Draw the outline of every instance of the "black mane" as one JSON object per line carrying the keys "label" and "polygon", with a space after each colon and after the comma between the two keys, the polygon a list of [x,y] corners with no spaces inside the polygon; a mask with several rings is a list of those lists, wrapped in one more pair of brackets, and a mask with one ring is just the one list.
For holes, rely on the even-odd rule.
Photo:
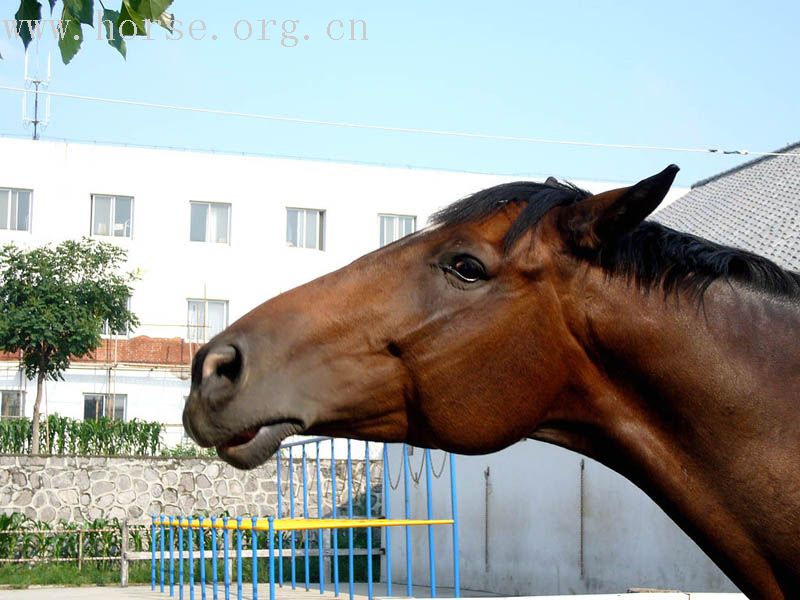
{"label": "black mane", "polygon": [[510,248],[517,239],[529,229],[537,224],[546,213],[554,207],[568,205],[589,197],[590,193],[571,184],[559,182],[550,176],[544,183],[522,181],[503,184],[477,192],[440,210],[431,216],[431,223],[439,225],[455,225],[482,220],[502,210],[506,205],[522,203],[526,205],[507,233],[504,244],[506,249]]}
{"label": "black mane", "polygon": [[[587,258],[610,274],[619,274],[644,289],[662,288],[665,293],[681,290],[700,300],[710,284],[719,279],[736,282],[779,296],[800,297],[800,273],[786,270],[764,257],[736,248],[724,246],[690,234],[677,231],[652,221],[645,221],[631,232],[604,246]],[[592,194],[569,183],[565,183],[549,178],[545,183],[523,182],[507,183],[480,191],[440,210],[431,217],[431,223],[439,225],[454,225],[483,220],[503,209],[506,205],[521,203],[525,205],[506,235],[504,245],[506,250],[529,229],[535,226],[548,211],[555,207],[568,205],[588,198]]]}

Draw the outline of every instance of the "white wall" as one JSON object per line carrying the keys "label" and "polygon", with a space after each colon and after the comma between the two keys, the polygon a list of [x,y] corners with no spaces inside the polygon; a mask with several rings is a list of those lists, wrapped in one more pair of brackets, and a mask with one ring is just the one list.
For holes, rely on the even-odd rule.
{"label": "white wall", "polygon": [[[704,591],[731,591],[736,589],[702,551],[642,492],[625,479],[596,462],[551,445],[526,439],[499,453],[483,456],[456,456],[462,588],[514,595],[618,593],[634,587]],[[450,528],[441,527],[436,530],[437,584],[452,586],[452,548]],[[413,531],[414,564],[412,573],[415,585],[428,585],[427,533],[423,527]],[[434,518],[447,518],[451,515],[449,468],[445,468],[441,477],[433,480]],[[405,581],[405,537],[400,531],[392,534],[392,561],[395,580]],[[416,518],[426,517],[425,477],[424,472],[419,484],[411,484],[412,515]],[[404,495],[402,482],[388,492],[392,517],[402,516]],[[387,468],[394,483],[402,467],[401,446],[391,445]],[[410,457],[411,471],[419,471],[423,454],[419,449]],[[437,472],[444,453],[433,451],[431,463]]]}
{"label": "white wall", "polygon": [[[129,267],[140,269],[141,279],[136,285],[131,307],[143,324],[134,334],[156,337],[185,337],[188,298],[205,298],[229,301],[229,323],[270,297],[344,265],[379,246],[378,213],[415,215],[420,229],[433,211],[474,191],[518,177],[406,169],[303,160],[0,138],[0,187],[33,189],[31,232],[0,231],[0,241],[34,245],[89,235],[92,193],[134,197],[133,239],[103,238],[128,249]],[[129,394],[129,414],[178,424],[182,399],[188,389],[188,382],[162,374],[130,374],[118,372],[112,385],[117,393]],[[231,244],[189,242],[190,201],[231,203]],[[325,209],[325,251],[286,247],[286,206]],[[109,391],[107,373],[99,372],[94,379],[83,372],[68,374],[66,383],[48,383],[48,392],[58,410],[82,416],[82,392]],[[622,185],[614,182],[574,181],[594,193]],[[26,413],[32,414],[32,395],[28,394]],[[164,402],[158,400],[162,386]],[[673,197],[686,191],[674,190]]]}

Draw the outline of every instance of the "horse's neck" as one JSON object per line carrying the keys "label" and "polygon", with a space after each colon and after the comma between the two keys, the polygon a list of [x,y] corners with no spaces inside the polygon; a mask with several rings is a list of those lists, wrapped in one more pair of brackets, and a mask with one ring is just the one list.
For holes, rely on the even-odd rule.
{"label": "horse's neck", "polygon": [[[589,351],[603,376],[594,393],[594,424],[604,434],[587,442],[589,452],[638,483],[682,525],[739,585],[756,598],[800,597],[800,567],[796,566],[800,548],[800,452],[800,343],[800,309],[796,302],[767,298],[750,291],[715,283],[708,291],[701,307],[684,299],[678,304],[658,293],[641,295],[624,286],[618,288],[617,306],[595,307],[589,319]],[[765,590],[772,590],[772,595],[759,596]]]}

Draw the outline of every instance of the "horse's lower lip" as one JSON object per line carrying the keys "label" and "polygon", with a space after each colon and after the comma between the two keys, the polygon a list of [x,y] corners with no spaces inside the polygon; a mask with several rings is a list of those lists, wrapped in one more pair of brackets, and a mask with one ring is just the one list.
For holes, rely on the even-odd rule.
{"label": "horse's lower lip", "polygon": [[282,441],[290,436],[301,432],[304,428],[302,424],[297,421],[284,421],[246,430],[235,436],[227,442],[216,447],[218,455],[227,462],[240,469],[252,469],[262,464],[277,451]]}

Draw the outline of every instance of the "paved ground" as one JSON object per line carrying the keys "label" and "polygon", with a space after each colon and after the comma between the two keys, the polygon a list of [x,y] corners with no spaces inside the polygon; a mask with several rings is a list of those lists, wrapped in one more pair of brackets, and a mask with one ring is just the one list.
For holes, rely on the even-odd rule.
{"label": "paved ground", "polygon": [[[165,588],[165,593],[161,594],[157,587],[155,592],[151,591],[149,586],[131,586],[127,588],[109,587],[89,587],[67,588],[44,587],[21,590],[0,590],[0,599],[5,600],[138,600],[153,600],[169,597],[169,587]],[[308,593],[301,585],[294,592],[290,586],[280,587],[276,586],[276,600],[315,600],[321,598],[332,600],[335,595],[327,588],[324,596],[319,594],[318,588],[312,588]],[[354,600],[367,600],[366,584],[355,584]],[[421,598],[430,598],[430,588],[414,586],[414,597]],[[267,584],[259,584],[258,599],[269,600],[269,590]],[[386,596],[386,584],[375,584],[373,594],[375,598]],[[448,598],[453,596],[453,590],[449,588],[437,588],[437,597]],[[394,584],[392,592],[395,597],[405,596],[406,586]],[[252,600],[252,586],[243,585],[243,599]],[[346,584],[340,588],[340,599],[348,600],[348,589]],[[201,600],[200,587],[196,586],[195,600]],[[236,589],[235,584],[231,587],[231,599],[236,599]],[[219,599],[224,598],[223,586],[219,586]],[[210,586],[206,589],[209,600],[213,597]],[[189,600],[188,585],[184,590],[184,598]],[[178,598],[178,590],[176,586],[174,597]],[[487,595],[476,592],[468,595]]]}
{"label": "paved ground", "polygon": [[[42,588],[23,590],[0,590],[0,600],[155,600],[169,598],[168,588],[164,594],[151,591],[149,586],[133,586],[128,588],[98,587],[63,588]],[[653,593],[655,594],[614,594],[578,597],[588,600],[623,600],[631,598],[645,597],[649,600],[747,600],[742,594]],[[288,586],[283,588],[276,587],[276,600],[314,600],[320,598],[327,600],[333,600],[334,596],[332,592],[328,592],[322,597],[315,588],[307,592],[301,587],[294,591]],[[385,600],[386,589],[384,584],[374,584],[374,600]],[[367,600],[365,584],[356,584],[354,600]],[[416,598],[430,598],[430,588],[415,586],[413,591]],[[441,599],[452,598],[454,590],[446,588],[437,590],[437,596]],[[269,600],[268,585],[259,585],[258,595],[260,599]],[[406,590],[404,586],[394,586],[393,591],[397,599],[403,598]],[[242,599],[252,600],[252,588],[244,586]],[[565,596],[541,596],[534,600],[565,600]],[[340,600],[348,600],[348,591],[346,586],[340,590]],[[490,595],[485,593],[464,591],[463,596],[485,596]],[[202,600],[198,585],[195,595],[195,600]],[[220,587],[218,596],[220,600],[224,599],[224,590]],[[497,598],[493,600],[524,600],[520,598]],[[235,585],[231,590],[231,600],[236,598]],[[210,586],[207,591],[207,600],[212,600],[212,596]],[[189,600],[188,589],[184,589],[184,600]],[[176,587],[174,598],[178,598],[178,591]]]}

